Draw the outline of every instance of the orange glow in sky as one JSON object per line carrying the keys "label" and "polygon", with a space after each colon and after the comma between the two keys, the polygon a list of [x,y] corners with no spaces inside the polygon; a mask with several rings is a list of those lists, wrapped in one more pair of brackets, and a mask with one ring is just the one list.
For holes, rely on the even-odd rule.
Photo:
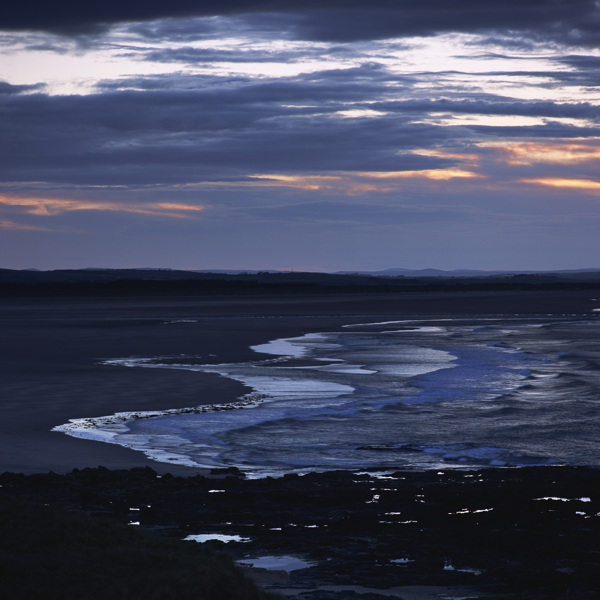
{"label": "orange glow in sky", "polygon": [[25,213],[38,216],[52,216],[71,211],[88,210],[126,212],[142,214],[165,216],[175,218],[191,218],[185,213],[202,211],[205,207],[194,205],[189,205],[178,203],[143,203],[137,204],[122,202],[103,202],[83,200],[44,198],[25,198],[5,196],[0,196],[0,206],[23,207]]}
{"label": "orange glow in sky", "polygon": [[561,188],[571,188],[595,192],[600,192],[600,181],[581,179],[551,178],[539,178],[535,179],[521,179],[519,182]]}
{"label": "orange glow in sky", "polygon": [[600,140],[591,140],[584,143],[568,140],[564,141],[542,142],[523,142],[509,141],[502,143],[481,144],[482,147],[491,147],[500,149],[507,164],[514,165],[531,165],[539,163],[555,163],[564,164],[581,163],[600,160]]}

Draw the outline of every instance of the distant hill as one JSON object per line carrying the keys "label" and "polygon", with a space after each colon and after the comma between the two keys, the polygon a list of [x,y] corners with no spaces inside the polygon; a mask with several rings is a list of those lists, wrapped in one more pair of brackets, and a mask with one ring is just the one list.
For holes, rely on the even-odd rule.
{"label": "distant hill", "polygon": [[600,268],[596,269],[565,270],[547,271],[534,271],[536,270],[522,271],[492,270],[473,270],[459,269],[455,270],[425,269],[419,269],[391,268],[391,269],[372,271],[340,271],[335,273],[344,274],[357,274],[388,277],[395,277],[399,276],[410,277],[486,277],[500,275],[538,275],[542,274],[555,275],[598,275],[600,278]]}
{"label": "distant hill", "polygon": [[341,271],[336,273],[345,274],[354,273],[367,274],[375,276],[392,277],[402,276],[409,277],[453,277],[476,276],[484,276],[503,273],[507,273],[502,271],[466,270],[456,270],[446,271],[432,268],[415,270],[411,269],[397,268],[390,268],[390,269],[375,271]]}
{"label": "distant hill", "polygon": [[164,295],[185,296],[223,295],[349,293],[374,293],[432,291],[543,289],[600,289],[600,270],[591,270],[526,273],[471,271],[442,271],[431,269],[413,271],[401,269],[393,269],[371,273],[336,273],[269,271],[189,271],[165,269],[86,269],[45,271],[0,269],[0,297],[77,295],[82,296]]}

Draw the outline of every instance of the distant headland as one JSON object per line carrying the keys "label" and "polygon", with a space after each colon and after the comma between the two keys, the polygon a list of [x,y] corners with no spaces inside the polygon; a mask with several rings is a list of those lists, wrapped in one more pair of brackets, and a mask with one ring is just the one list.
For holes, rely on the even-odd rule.
{"label": "distant headland", "polygon": [[86,269],[61,269],[48,271],[0,269],[0,297],[72,296],[92,296],[171,295],[180,296],[294,294],[420,292],[453,291],[486,291],[600,289],[600,269],[533,272],[455,270],[457,271],[392,269],[374,272],[340,272],[334,273],[287,271],[237,271],[211,270],[201,271],[145,268],[137,269],[118,269],[90,268]]}

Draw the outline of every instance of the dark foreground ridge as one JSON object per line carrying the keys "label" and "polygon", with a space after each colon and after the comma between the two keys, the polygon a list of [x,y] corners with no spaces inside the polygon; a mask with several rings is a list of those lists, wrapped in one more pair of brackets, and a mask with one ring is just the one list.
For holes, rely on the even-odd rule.
{"label": "dark foreground ridge", "polygon": [[[48,542],[51,528],[61,527],[62,511],[40,505],[62,506],[78,519],[83,519],[77,542],[81,548],[97,545],[100,523],[129,524],[129,530],[146,534],[130,548],[130,561],[138,560],[130,570],[120,569],[104,578],[122,578],[125,587],[132,573],[169,571],[169,564],[152,553],[157,540],[173,543],[189,535],[214,533],[240,536],[249,541],[219,542],[178,542],[178,552],[190,554],[180,565],[189,565],[189,560],[204,561],[203,573],[215,570],[214,556],[205,550],[224,551],[235,559],[269,556],[296,556],[308,561],[309,567],[286,573],[252,569],[248,572],[265,587],[295,600],[382,600],[386,598],[453,598],[597,600],[600,594],[600,470],[562,466],[414,472],[388,470],[378,475],[340,472],[247,481],[235,468],[210,478],[159,476],[150,468],[114,471],[103,468],[76,470],[68,474],[0,475],[0,502],[3,507],[3,530],[0,534],[3,571],[0,583],[1,597],[26,597],[1,593],[26,572],[30,581],[46,582],[47,595],[29,596],[39,598],[105,598],[99,595],[52,595],[47,583],[58,586],[63,584],[47,575],[56,553]],[[211,595],[194,579],[198,596],[172,594],[148,596],[154,598],[249,598],[253,595]],[[33,515],[38,532],[27,544],[19,533]],[[88,566],[76,577],[98,579],[100,575]],[[55,551],[66,552],[75,541],[69,535]],[[230,584],[238,585],[243,581],[237,573]],[[6,505],[11,506],[12,518],[7,519]],[[113,544],[121,548],[122,533]]]}

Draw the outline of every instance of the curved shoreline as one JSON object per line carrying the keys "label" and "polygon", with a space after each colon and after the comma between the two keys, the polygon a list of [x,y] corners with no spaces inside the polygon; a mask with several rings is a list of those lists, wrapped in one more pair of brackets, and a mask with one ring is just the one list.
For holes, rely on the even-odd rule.
{"label": "curved shoreline", "polygon": [[459,292],[215,298],[102,298],[0,299],[0,323],[3,333],[0,368],[3,385],[0,427],[0,471],[35,473],[53,471],[65,474],[73,469],[101,465],[117,469],[150,465],[158,471],[193,475],[199,470],[160,464],[123,447],[70,437],[50,430],[77,417],[110,415],[119,412],[160,411],[207,404],[228,403],[250,391],[241,384],[213,374],[157,369],[125,369],[100,365],[101,360],[119,356],[175,355],[182,353],[207,357],[216,363],[246,361],[257,354],[250,348],[275,339],[322,331],[354,322],[397,320],[414,316],[438,315],[577,314],[591,316],[599,303],[592,290],[508,292]]}

